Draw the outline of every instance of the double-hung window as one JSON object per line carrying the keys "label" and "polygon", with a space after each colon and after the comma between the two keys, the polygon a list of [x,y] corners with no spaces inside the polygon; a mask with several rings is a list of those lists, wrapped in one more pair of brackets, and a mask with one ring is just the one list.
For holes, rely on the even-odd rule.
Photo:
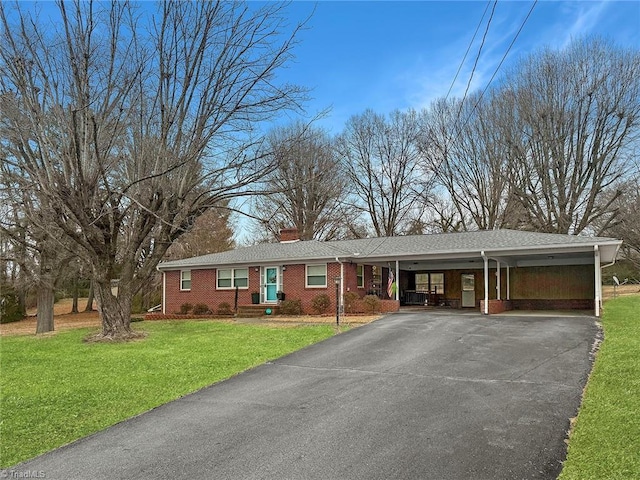
{"label": "double-hung window", "polygon": [[180,273],[180,290],[183,291],[190,291],[191,289],[191,271],[189,270],[182,270]]}
{"label": "double-hung window", "polygon": [[306,287],[316,288],[327,287],[327,264],[321,264],[319,265],[306,265]]}
{"label": "double-hung window", "polygon": [[364,265],[359,264],[356,266],[357,286],[359,288],[364,288],[365,285],[364,280]]}
{"label": "double-hung window", "polygon": [[248,268],[239,268],[235,269],[217,269],[217,289],[230,289],[238,287],[243,289],[248,288]]}
{"label": "double-hung window", "polygon": [[430,273],[430,290],[435,293],[444,294],[444,273]]}
{"label": "double-hung window", "polygon": [[429,292],[433,293],[444,294],[444,273],[419,273],[415,275],[416,287],[416,291],[421,292]]}

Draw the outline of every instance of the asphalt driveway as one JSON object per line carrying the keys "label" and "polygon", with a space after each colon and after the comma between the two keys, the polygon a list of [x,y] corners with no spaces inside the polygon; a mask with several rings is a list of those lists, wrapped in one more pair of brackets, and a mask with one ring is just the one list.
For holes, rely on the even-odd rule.
{"label": "asphalt driveway", "polygon": [[590,367],[590,352],[598,329],[592,316],[553,317],[489,316],[443,311],[397,313],[254,369],[10,469],[14,475],[27,471],[43,474],[45,479],[368,479],[554,479],[559,472],[566,450],[564,441],[571,417],[575,416]]}

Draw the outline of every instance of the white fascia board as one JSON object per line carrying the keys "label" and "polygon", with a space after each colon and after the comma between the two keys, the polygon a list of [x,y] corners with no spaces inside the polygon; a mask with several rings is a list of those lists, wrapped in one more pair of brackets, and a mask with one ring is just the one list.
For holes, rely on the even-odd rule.
{"label": "white fascia board", "polygon": [[406,254],[393,254],[369,256],[365,256],[365,255],[358,257],[358,263],[377,263],[375,262],[383,263],[397,260],[402,261],[435,260],[470,259],[481,258],[480,251],[472,251],[463,250],[459,251],[442,251],[418,253]]}
{"label": "white fascia board", "polygon": [[603,244],[599,245],[600,254],[600,258],[601,264],[609,264],[615,262],[617,255],[622,244],[622,240],[618,243],[613,244]]}
{"label": "white fascia board", "polygon": [[335,257],[322,257],[320,258],[310,258],[306,259],[286,258],[250,261],[229,262],[214,264],[203,264],[199,263],[195,264],[191,264],[187,263],[178,265],[160,265],[156,268],[160,271],[189,270],[205,270],[221,268],[238,268],[264,266],[301,265],[313,263],[335,263]]}
{"label": "white fascia board", "polygon": [[516,264],[510,266],[523,267],[531,267],[546,266],[550,267],[555,266],[578,265],[593,265],[594,263],[593,255],[591,258],[585,257],[577,257],[553,259],[522,259],[517,261]]}

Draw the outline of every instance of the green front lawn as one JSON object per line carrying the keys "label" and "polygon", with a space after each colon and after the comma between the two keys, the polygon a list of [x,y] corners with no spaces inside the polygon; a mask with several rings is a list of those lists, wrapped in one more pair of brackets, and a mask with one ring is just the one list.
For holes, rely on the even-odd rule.
{"label": "green front lawn", "polygon": [[640,296],[628,296],[606,302],[602,320],[605,338],[597,357],[574,429],[570,437],[567,460],[559,480],[620,479],[640,479]]}
{"label": "green front lawn", "polygon": [[43,337],[27,336],[3,337],[0,341],[1,376],[0,381],[0,467],[10,466],[114,424],[269,360],[274,359],[335,334],[332,326],[308,326],[284,328],[214,322],[194,322],[179,321],[135,324],[150,335],[142,341],[114,344],[82,343],[89,329],[74,330]]}

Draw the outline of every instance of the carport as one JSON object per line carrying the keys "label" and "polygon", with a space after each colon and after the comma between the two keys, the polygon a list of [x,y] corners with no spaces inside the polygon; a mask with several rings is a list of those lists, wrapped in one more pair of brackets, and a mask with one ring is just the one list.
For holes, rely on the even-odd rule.
{"label": "carport", "polygon": [[[379,258],[374,254],[367,255],[367,260],[374,264],[393,271],[398,286],[393,295],[402,305],[427,305],[457,308],[475,308],[486,314],[500,313],[507,310],[572,309],[591,310],[595,316],[600,316],[602,297],[601,269],[613,264],[622,242],[616,239],[501,230],[487,232],[474,232],[420,237],[423,245],[404,246],[400,240],[396,245],[382,245],[377,248]],[[428,246],[425,241],[436,237],[455,241]]]}

